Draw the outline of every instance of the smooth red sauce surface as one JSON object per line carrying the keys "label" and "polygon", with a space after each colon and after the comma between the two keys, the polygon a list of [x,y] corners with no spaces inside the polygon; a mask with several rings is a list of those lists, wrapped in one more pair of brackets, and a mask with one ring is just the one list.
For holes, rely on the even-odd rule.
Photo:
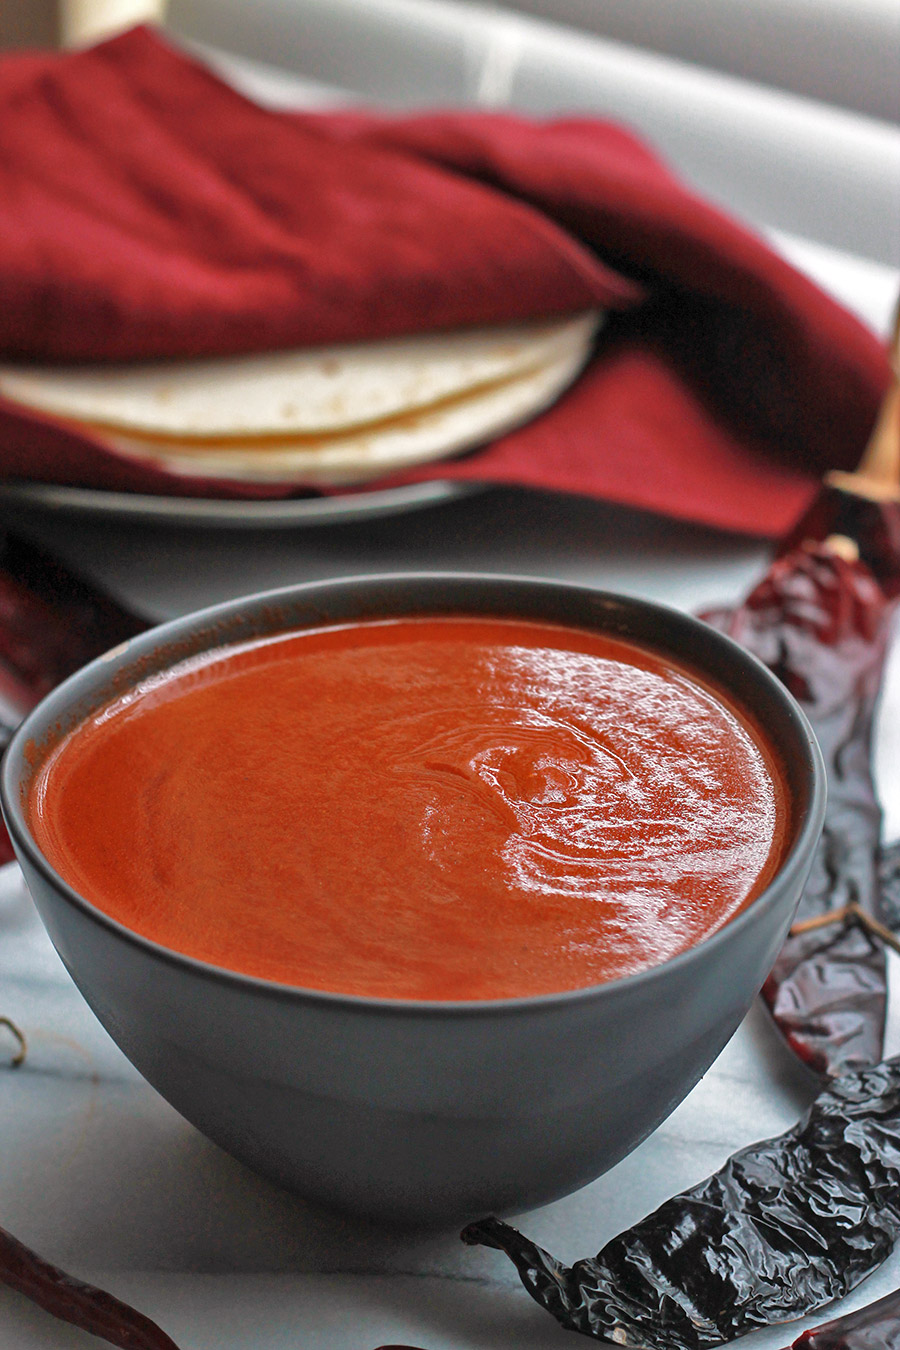
{"label": "smooth red sauce surface", "polygon": [[651,966],[689,947],[721,926],[763,888],[780,862],[788,822],[784,786],[764,739],[732,705],[669,660],[613,638],[541,623],[464,617],[389,620],[303,631],[207,653],[135,688],[69,733],[38,770],[30,799],[31,829],[49,861],[72,886],[110,916],[158,943],[213,964],[284,983],[349,994],[451,1000],[522,996],[586,986]]}

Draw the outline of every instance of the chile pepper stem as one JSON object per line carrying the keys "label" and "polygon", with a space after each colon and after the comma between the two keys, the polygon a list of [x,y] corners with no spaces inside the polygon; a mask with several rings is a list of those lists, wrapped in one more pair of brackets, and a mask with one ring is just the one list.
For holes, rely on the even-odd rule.
{"label": "chile pepper stem", "polygon": [[0,1026],[6,1027],[18,1043],[18,1048],[10,1062],[11,1068],[18,1068],[24,1063],[27,1053],[27,1043],[24,1035],[12,1020],[4,1016],[0,1016]]}
{"label": "chile pepper stem", "polygon": [[835,534],[827,537],[824,542],[825,546],[849,563],[854,564],[858,562],[860,557],[860,551],[858,543],[847,535]]}
{"label": "chile pepper stem", "polygon": [[789,936],[793,937],[840,923],[855,922],[900,955],[900,941],[893,932],[866,912],[855,901],[849,904],[795,924],[790,929]]}
{"label": "chile pepper stem", "polygon": [[884,398],[879,416],[856,471],[852,473],[835,471],[826,475],[826,482],[843,490],[878,501],[900,499],[900,303],[898,306],[890,350],[895,379]]}

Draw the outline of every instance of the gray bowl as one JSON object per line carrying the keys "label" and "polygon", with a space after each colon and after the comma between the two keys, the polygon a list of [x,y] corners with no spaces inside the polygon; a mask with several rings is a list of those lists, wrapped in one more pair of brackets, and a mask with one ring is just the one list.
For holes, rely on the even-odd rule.
{"label": "gray bowl", "polygon": [[[732,642],[692,618],[657,605],[581,587],[513,578],[422,574],[366,577],[303,585],[223,604],[151,630],[97,660],[59,686],[25,721],[9,747],[2,768],[2,806],[16,852],[47,930],[66,967],[101,1022],[148,1081],[197,1128],[258,1171],[318,1202],[383,1219],[438,1225],[537,1206],[575,1190],[610,1168],[658,1125],[686,1095],[734,1032],[768,973],[789,927],[823,823],[825,772],[808,723],[777,680]],[[160,947],[107,917],[56,874],[31,835],[23,809],[37,749],[137,679],[210,646],[286,629],[368,616],[444,612],[521,616],[593,628],[645,643],[682,659],[724,686],[758,718],[783,756],[795,812],[792,844],[774,881],[750,906],[708,940],[646,972],[575,992],[498,1001],[443,1003],[352,997],[282,986],[213,967]]]}

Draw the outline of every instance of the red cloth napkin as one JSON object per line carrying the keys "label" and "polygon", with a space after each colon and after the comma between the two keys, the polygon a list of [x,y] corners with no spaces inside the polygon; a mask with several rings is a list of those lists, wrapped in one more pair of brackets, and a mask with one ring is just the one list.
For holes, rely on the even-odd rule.
{"label": "red cloth napkin", "polygon": [[[507,115],[456,112],[395,119],[368,113],[286,114],[260,109],[147,29],[139,28],[85,52],[7,57],[0,65],[0,349],[5,359],[110,361],[245,352],[524,319],[600,306],[614,311],[587,372],[551,410],[474,454],[396,478],[469,478],[589,494],[729,528],[762,534],[782,532],[806,505],[823,470],[855,465],[888,379],[886,355],[871,333],[748,232],[691,193],[632,135],[609,123],[584,119],[538,123]],[[181,494],[271,496],[296,490],[182,479],[120,459],[73,423],[23,414],[8,403],[0,406],[0,473],[32,479]]]}

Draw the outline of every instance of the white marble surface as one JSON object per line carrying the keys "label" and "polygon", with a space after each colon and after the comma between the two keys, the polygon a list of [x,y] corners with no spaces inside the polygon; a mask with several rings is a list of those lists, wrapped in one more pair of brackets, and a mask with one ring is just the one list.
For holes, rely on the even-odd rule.
{"label": "white marble surface", "polygon": [[[0,1013],[12,1017],[29,1036],[29,1059],[18,1071],[5,1068],[4,1051],[14,1048],[0,1028],[0,1223],[73,1272],[103,1284],[159,1321],[184,1350],[370,1350],[383,1343],[404,1342],[434,1350],[548,1350],[573,1343],[530,1300],[500,1254],[463,1248],[455,1234],[403,1234],[324,1214],[251,1174],[188,1126],[132,1069],[87,1009],[49,944],[14,865],[0,871]],[[228,596],[297,580],[369,571],[445,567],[567,578],[649,596],[687,609],[739,594],[764,564],[766,549],[742,539],[576,499],[494,490],[464,501],[405,516],[335,527],[247,533],[88,521],[17,512],[15,523],[150,616],[164,618]],[[523,1229],[565,1260],[587,1254],[668,1196],[716,1169],[736,1147],[789,1127],[812,1098],[810,1086],[756,1007],[706,1077],[662,1127],[618,1167],[580,1193],[521,1218]],[[780,240],[792,256],[884,332],[897,274],[803,241]],[[54,1322],[19,1296],[0,1288],[0,1346],[5,1350],[86,1350],[98,1342]],[[878,736],[878,768],[890,837],[900,834],[900,658],[891,665]],[[855,1307],[900,1284],[900,1252],[847,1301]],[[753,1334],[740,1343],[748,1350],[777,1350],[799,1333],[797,1326]],[[900,1007],[891,1005],[890,1042],[900,1050]]]}

